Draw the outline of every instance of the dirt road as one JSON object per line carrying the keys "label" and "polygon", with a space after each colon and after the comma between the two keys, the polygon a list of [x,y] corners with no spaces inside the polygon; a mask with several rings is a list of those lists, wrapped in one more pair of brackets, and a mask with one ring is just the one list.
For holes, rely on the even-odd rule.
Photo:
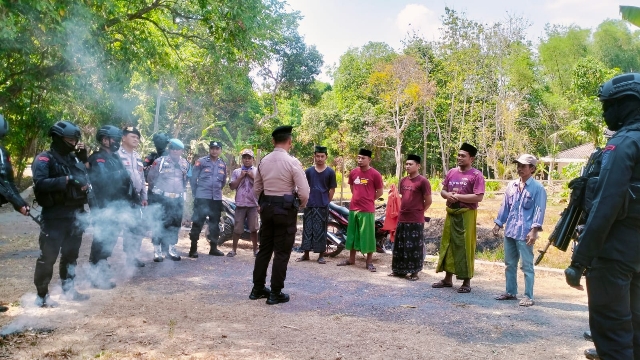
{"label": "dirt road", "polygon": [[[143,241],[142,258],[148,265],[141,269],[128,269],[124,265],[121,243],[117,245],[111,263],[117,271],[117,288],[108,291],[92,289],[84,280],[92,235],[85,235],[79,262],[78,281],[80,290],[92,296],[85,303],[71,303],[60,300],[59,308],[43,309],[32,307],[35,296],[32,278],[37,255],[37,226],[5,207],[0,214],[0,302],[11,303],[9,311],[0,315],[0,324],[4,333],[14,333],[0,339],[0,358],[32,359],[39,358],[174,359],[413,359],[420,358],[443,359],[583,359],[582,351],[591,345],[582,339],[582,332],[588,328],[586,294],[567,287],[560,273],[537,270],[535,287],[536,305],[530,308],[520,308],[516,302],[499,302],[492,299],[504,290],[503,268],[492,264],[477,263],[471,294],[458,294],[454,289],[431,289],[430,284],[440,278],[429,262],[416,283],[389,277],[391,255],[374,255],[375,273],[366,272],[363,258],[359,257],[355,267],[335,267],[336,263],[348,255],[343,253],[323,266],[313,261],[293,262],[300,254],[292,253],[285,291],[292,295],[289,303],[269,306],[262,300],[248,300],[254,259],[246,241],[235,258],[214,257],[203,254],[196,260],[184,257],[180,262],[153,263],[149,239]],[[61,291],[57,269],[51,286],[53,299],[57,301]],[[186,256],[188,241],[183,232],[178,248]],[[201,253],[209,249],[201,239]],[[520,291],[525,283],[519,273]]]}

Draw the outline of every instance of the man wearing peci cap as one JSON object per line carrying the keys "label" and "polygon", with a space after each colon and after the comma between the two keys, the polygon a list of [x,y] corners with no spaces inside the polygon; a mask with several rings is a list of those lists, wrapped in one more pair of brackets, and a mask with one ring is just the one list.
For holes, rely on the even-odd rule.
{"label": "man wearing peci cap", "polygon": [[191,187],[194,198],[192,223],[192,227],[189,235],[191,242],[189,257],[194,258],[198,258],[197,245],[199,238],[205,220],[208,216],[208,229],[209,227],[208,239],[210,246],[209,255],[220,256],[224,255],[221,251],[217,249],[217,244],[219,236],[219,225],[222,208],[222,189],[226,183],[227,174],[225,162],[220,158],[222,143],[218,141],[211,141],[209,145],[209,155],[202,157],[195,162],[191,179]]}
{"label": "man wearing peci cap", "polygon": [[438,264],[435,272],[447,272],[444,279],[432,284],[432,288],[452,287],[452,275],[456,275],[458,279],[462,279],[463,283],[457,291],[462,294],[471,292],[470,280],[473,276],[476,242],[476,223],[478,203],[482,201],[485,190],[485,181],[481,171],[471,167],[477,153],[477,148],[467,143],[463,143],[457,155],[457,167],[449,170],[442,184],[441,196],[446,200],[446,209],[447,213],[440,246]]}
{"label": "man wearing peci cap", "polygon": [[379,172],[370,166],[372,151],[365,149],[360,149],[357,159],[358,167],[352,170],[349,175],[349,183],[352,195],[349,214],[349,225],[347,229],[347,239],[344,247],[350,251],[350,258],[339,263],[336,266],[346,266],[355,264],[356,251],[360,251],[367,255],[366,262],[366,268],[371,272],[377,271],[372,262],[372,255],[376,250],[375,227],[375,200],[379,198],[383,192],[383,182],[382,177]]}
{"label": "man wearing peci cap", "polygon": [[[272,305],[289,301],[289,295],[282,292],[288,265],[297,230],[296,224],[298,208],[306,206],[309,196],[310,189],[299,161],[287,153],[292,148],[292,126],[279,126],[272,133],[274,150],[263,158],[259,165],[254,184],[254,193],[259,200],[261,223],[259,235],[260,239],[259,251],[255,261],[253,276],[253,287],[249,297],[252,301],[268,296],[267,304]],[[272,256],[274,256],[271,279],[271,289],[265,287],[267,270]]]}
{"label": "man wearing peci cap", "polygon": [[536,170],[537,160],[532,154],[523,154],[513,163],[516,163],[519,179],[509,182],[505,191],[504,198],[498,213],[492,233],[497,237],[500,228],[504,227],[504,243],[506,290],[504,294],[497,296],[495,300],[517,300],[517,266],[520,259],[522,259],[522,269],[525,280],[525,288],[524,297],[518,305],[527,307],[534,305],[533,295],[534,279],[533,247],[543,224],[547,198],[546,191],[541,183],[535,180],[533,176]]}
{"label": "man wearing peci cap", "polygon": [[232,257],[236,255],[238,241],[244,230],[245,220],[248,225],[253,246],[253,250],[254,256],[257,256],[258,248],[258,230],[259,226],[258,213],[258,204],[257,199],[254,193],[254,182],[256,173],[256,169],[253,165],[254,159],[254,153],[249,149],[245,149],[240,152],[242,164],[240,168],[236,169],[232,172],[230,184],[229,185],[232,190],[236,190],[235,198],[236,206],[234,215],[233,250],[226,255]]}
{"label": "man wearing peci cap", "polygon": [[306,170],[305,174],[310,187],[310,197],[307,206],[304,210],[302,240],[300,249],[304,251],[304,255],[295,261],[306,261],[310,259],[309,254],[311,250],[319,254],[317,261],[320,265],[326,263],[323,257],[326,250],[327,239],[328,206],[332,199],[337,186],[336,175],[333,169],[326,165],[327,155],[327,148],[322,146],[315,146],[314,156],[315,164]]}
{"label": "man wearing peci cap", "polygon": [[141,208],[147,207],[148,201],[148,197],[145,180],[144,171],[144,165],[140,155],[136,150],[139,145],[141,137],[139,130],[135,127],[130,126],[123,128],[123,132],[122,143],[118,153],[123,165],[128,172],[131,180],[130,184],[136,195],[136,202],[132,204],[132,221],[129,228],[124,230],[123,235],[123,249],[126,255],[128,264],[138,267],[143,267],[146,265],[137,258],[144,233]]}
{"label": "man wearing peci cap", "polygon": [[401,196],[401,203],[395,235],[395,240],[392,253],[392,272],[390,276],[408,277],[410,281],[418,281],[419,273],[423,269],[424,255],[423,233],[424,229],[424,214],[432,203],[432,194],[430,182],[424,177],[419,174],[421,163],[421,156],[409,154],[405,163],[407,175],[399,181],[398,190]]}
{"label": "man wearing peci cap", "polygon": [[161,212],[164,216],[162,220],[162,228],[153,231],[152,242],[154,246],[154,262],[161,262],[165,259],[162,250],[167,248],[167,256],[174,261],[180,261],[181,257],[177,253],[175,247],[177,243],[182,221],[184,201],[190,167],[188,162],[182,157],[184,146],[179,139],[170,139],[168,145],[168,155],[161,156],[155,160],[148,174],[148,184],[154,200],[161,206]]}

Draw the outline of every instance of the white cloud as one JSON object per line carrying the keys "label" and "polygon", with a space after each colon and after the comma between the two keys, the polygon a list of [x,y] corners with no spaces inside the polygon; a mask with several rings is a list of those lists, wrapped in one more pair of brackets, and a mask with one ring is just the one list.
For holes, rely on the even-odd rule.
{"label": "white cloud", "polygon": [[405,34],[410,34],[415,32],[429,40],[434,39],[438,37],[440,22],[435,12],[423,5],[415,4],[408,4],[400,11],[396,17],[396,25],[401,32]]}

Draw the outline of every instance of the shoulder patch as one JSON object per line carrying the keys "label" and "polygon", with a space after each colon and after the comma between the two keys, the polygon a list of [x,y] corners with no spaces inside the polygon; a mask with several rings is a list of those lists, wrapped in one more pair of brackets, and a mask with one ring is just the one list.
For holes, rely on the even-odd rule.
{"label": "shoulder patch", "polygon": [[615,150],[616,146],[614,145],[607,145],[604,149],[603,151],[611,151]]}
{"label": "shoulder patch", "polygon": [[95,160],[99,163],[104,163],[107,161],[104,159],[99,159],[101,158]]}
{"label": "shoulder patch", "polygon": [[37,158],[38,161],[42,161],[47,162],[50,160],[48,157],[44,156],[41,156]]}

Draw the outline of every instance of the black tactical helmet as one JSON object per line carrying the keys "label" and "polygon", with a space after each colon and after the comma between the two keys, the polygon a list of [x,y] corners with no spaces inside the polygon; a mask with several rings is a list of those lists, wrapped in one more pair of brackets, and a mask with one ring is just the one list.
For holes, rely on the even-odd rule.
{"label": "black tactical helmet", "polygon": [[102,139],[105,137],[111,138],[117,141],[119,143],[122,137],[122,131],[118,128],[114,126],[110,125],[106,125],[101,127],[98,131],[96,135],[96,139],[98,143],[101,143]]}
{"label": "black tactical helmet", "polygon": [[157,133],[153,135],[153,142],[156,149],[160,149],[164,150],[167,146],[169,142],[169,136],[164,133]]}
{"label": "black tactical helmet", "polygon": [[8,132],[9,130],[8,122],[4,119],[3,115],[0,114],[0,138],[4,137]]}
{"label": "black tactical helmet", "polygon": [[54,136],[74,138],[79,141],[81,137],[81,132],[79,128],[71,122],[64,120],[55,123],[49,130],[48,135],[52,137]]}
{"label": "black tactical helmet", "polygon": [[599,88],[598,95],[600,101],[611,100],[627,95],[632,95],[640,99],[640,74],[636,73],[626,73],[615,77],[606,82]]}

